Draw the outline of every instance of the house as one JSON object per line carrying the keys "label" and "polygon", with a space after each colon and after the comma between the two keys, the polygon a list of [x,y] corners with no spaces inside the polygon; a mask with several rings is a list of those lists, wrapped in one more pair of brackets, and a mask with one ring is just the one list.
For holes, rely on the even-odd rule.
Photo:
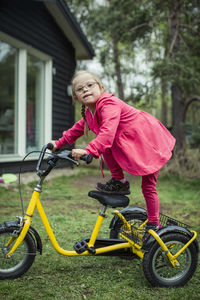
{"label": "house", "polygon": [[[77,60],[90,59],[94,56],[94,51],[64,0],[14,0],[10,1],[4,0],[0,0],[0,173],[11,172],[17,172],[19,163],[26,154],[31,151],[40,150],[43,145],[52,139],[56,139],[61,136],[63,130],[71,127],[74,122],[74,112],[71,94],[70,93],[70,83],[76,67]],[[36,157],[34,154],[24,163],[24,171],[34,170]]]}

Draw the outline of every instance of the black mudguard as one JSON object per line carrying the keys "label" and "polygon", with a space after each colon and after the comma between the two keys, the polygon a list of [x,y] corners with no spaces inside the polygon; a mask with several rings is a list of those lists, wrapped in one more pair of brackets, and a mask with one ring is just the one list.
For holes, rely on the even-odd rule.
{"label": "black mudguard", "polygon": [[[35,238],[37,245],[37,250],[41,255],[42,253],[42,242],[40,237],[37,231],[31,226],[30,226],[28,231],[31,235],[31,236]],[[19,221],[6,221],[5,223],[4,221],[4,226],[8,228],[13,227],[11,228],[16,228],[18,231],[20,228]]]}
{"label": "black mudguard", "polygon": [[[120,213],[126,218],[127,215],[133,213],[141,213],[145,215],[147,214],[147,213],[146,209],[138,207],[130,206],[128,207],[127,207],[121,210]],[[116,223],[119,218],[116,214],[112,219],[110,223],[109,229],[114,229]]]}
{"label": "black mudguard", "polygon": [[[163,235],[176,232],[182,233],[186,235],[191,238],[193,237],[193,233],[191,232],[187,229],[183,227],[174,225],[170,225],[172,226],[169,226],[162,228],[157,232],[156,233],[162,238]],[[156,242],[156,241],[152,235],[151,234],[144,244],[142,248],[142,249],[144,252],[148,252],[152,246],[153,243]],[[193,242],[195,245],[198,253],[199,249],[198,243],[196,238]]]}

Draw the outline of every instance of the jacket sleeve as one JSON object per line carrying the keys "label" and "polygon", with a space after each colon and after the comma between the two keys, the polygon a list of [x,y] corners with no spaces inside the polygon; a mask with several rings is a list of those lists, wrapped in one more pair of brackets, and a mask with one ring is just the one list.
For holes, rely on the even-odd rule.
{"label": "jacket sleeve", "polygon": [[55,142],[58,148],[60,148],[65,145],[67,144],[72,145],[80,136],[84,135],[84,124],[85,122],[82,118],[81,120],[75,123],[72,128],[66,131],[64,131],[62,137]]}
{"label": "jacket sleeve", "polygon": [[116,134],[117,129],[119,124],[121,111],[121,108],[118,103],[114,101],[111,99],[106,99],[108,100],[104,101],[99,110],[100,122],[100,130],[98,136],[90,142],[86,149],[87,152],[92,154],[95,158],[97,158],[102,154],[104,153],[107,148],[111,148],[113,144]]}

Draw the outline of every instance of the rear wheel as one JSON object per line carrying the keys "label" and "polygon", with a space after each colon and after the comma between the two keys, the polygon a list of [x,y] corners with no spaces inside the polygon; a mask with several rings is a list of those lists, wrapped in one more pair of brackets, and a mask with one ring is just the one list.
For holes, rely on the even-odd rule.
{"label": "rear wheel", "polygon": [[[132,225],[137,228],[138,227],[147,219],[147,216],[145,214],[139,213],[128,213],[130,214],[125,214],[123,215],[130,225]],[[110,231],[110,238],[120,238],[120,236],[119,234],[123,231],[124,227],[124,225],[121,219],[120,220],[119,217],[114,226]]]}
{"label": "rear wheel", "polygon": [[[144,274],[149,282],[154,286],[171,287],[175,287],[184,285],[192,276],[196,269],[198,261],[198,255],[196,247],[193,243],[188,247],[177,257],[177,261],[179,262],[180,266],[174,268],[171,264],[165,252],[164,253],[159,244],[156,241],[152,246],[149,252],[145,253],[143,260],[143,268]],[[190,238],[184,234],[178,233],[172,233],[162,237],[163,242],[165,243],[172,255],[174,255],[188,242]]]}
{"label": "rear wheel", "polygon": [[11,279],[19,277],[25,273],[31,266],[34,261],[36,253],[36,247],[35,242],[31,234],[27,233],[27,234],[23,241],[16,250],[11,257],[12,258],[7,258],[6,255],[11,249],[15,241],[19,234],[18,232],[19,228],[8,228],[4,226],[0,228],[0,279]]}
{"label": "rear wheel", "polygon": [[[137,228],[147,219],[147,216],[145,214],[139,213],[131,213],[127,214],[123,214],[123,215],[130,225],[132,225]],[[120,238],[120,234],[124,229],[124,225],[121,219],[118,218],[114,226],[110,231],[110,238],[112,238],[116,239]],[[134,255],[130,249],[131,252],[128,254],[127,252],[124,256],[120,257],[124,259],[129,259],[129,260],[133,259],[137,259],[139,258],[135,253]]]}

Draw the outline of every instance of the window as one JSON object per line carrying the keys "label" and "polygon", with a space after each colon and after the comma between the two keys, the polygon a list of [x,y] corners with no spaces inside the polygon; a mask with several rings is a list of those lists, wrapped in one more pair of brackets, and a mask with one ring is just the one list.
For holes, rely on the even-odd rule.
{"label": "window", "polygon": [[0,41],[0,79],[1,77],[0,84],[0,154],[13,154],[17,152],[17,142],[16,125],[17,121],[16,110],[16,82],[17,60],[17,49],[5,43]]}
{"label": "window", "polygon": [[52,61],[51,57],[0,32],[0,122],[0,161],[14,161],[19,160],[30,151],[36,150],[40,150],[42,145],[46,143],[51,139],[52,109]]}
{"label": "window", "polygon": [[43,141],[43,109],[44,87],[44,62],[39,59],[31,55],[27,55],[27,84],[26,117],[26,148],[27,152],[40,149],[42,145]]}

